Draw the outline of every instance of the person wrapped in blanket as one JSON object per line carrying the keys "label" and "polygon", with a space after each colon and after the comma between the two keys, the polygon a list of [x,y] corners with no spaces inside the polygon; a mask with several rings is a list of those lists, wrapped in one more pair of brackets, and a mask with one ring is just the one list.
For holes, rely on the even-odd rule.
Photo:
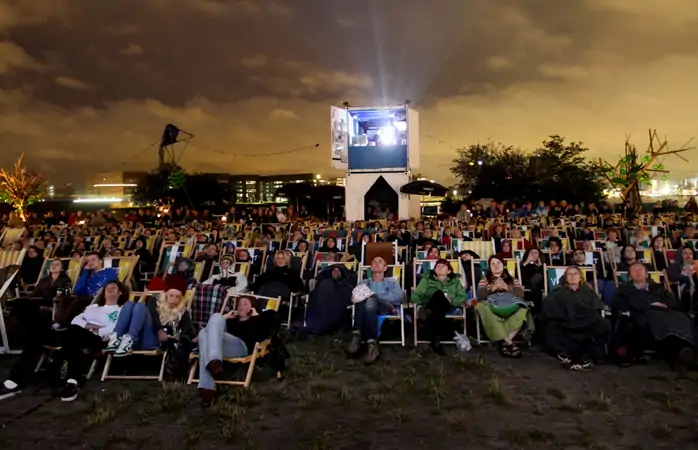
{"label": "person wrapped in blanket", "polygon": [[243,273],[235,271],[233,255],[225,255],[221,257],[219,264],[221,271],[217,274],[212,276],[201,284],[212,285],[222,285],[230,288],[230,291],[239,293],[247,291],[248,283],[247,279]]}
{"label": "person wrapped in blanket", "polygon": [[654,350],[659,358],[669,362],[675,369],[682,370],[696,366],[696,331],[691,317],[682,310],[680,302],[668,289],[648,278],[647,268],[642,263],[636,262],[629,267],[630,281],[619,286],[611,307],[617,314],[619,322],[612,338],[612,351],[621,365],[629,365],[644,357],[645,350]]}
{"label": "person wrapped in blanket", "polygon": [[517,304],[506,308],[497,308],[487,303],[488,298],[497,294],[509,294],[512,298],[523,299],[524,295],[524,290],[519,281],[512,277],[507,270],[504,261],[498,257],[493,255],[488,260],[488,268],[485,275],[478,284],[477,295],[478,302],[476,308],[484,329],[485,333],[490,340],[498,343],[499,351],[503,357],[518,358],[522,356],[521,351],[512,340],[527,326],[529,333],[534,329],[533,321],[530,317],[528,309]]}
{"label": "person wrapped in blanket", "polygon": [[184,284],[174,285],[168,276],[165,292],[145,301],[130,301],[123,306],[114,330],[110,335],[105,352],[113,352],[115,357],[124,357],[129,355],[135,350],[155,350],[159,348],[168,351],[166,366],[166,371],[168,378],[178,378],[183,379],[186,375],[188,358],[193,346],[194,334],[190,316],[187,310],[186,292]]}
{"label": "person wrapped in blanket", "polygon": [[383,257],[375,257],[371,264],[371,277],[361,282],[354,290],[352,294],[352,301],[355,307],[352,337],[346,351],[350,355],[355,356],[360,353],[362,340],[368,343],[368,350],[364,360],[365,364],[372,364],[379,358],[380,354],[378,343],[379,330],[378,325],[378,316],[396,313],[403,300],[403,291],[398,282],[393,278],[384,278],[388,265]]}
{"label": "person wrapped in blanket", "polygon": [[442,338],[451,338],[455,330],[449,329],[449,323],[445,316],[455,309],[461,307],[468,298],[459,276],[455,274],[450,262],[444,259],[440,259],[435,262],[434,269],[423,275],[411,298],[412,302],[420,306],[419,313],[419,318],[425,322],[427,330],[430,336],[430,346],[435,353],[442,356],[446,355],[440,343]]}
{"label": "person wrapped in blanket", "polygon": [[122,305],[128,301],[129,291],[121,282],[109,281],[104,287],[93,303],[82,312],[73,318],[65,331],[59,331],[49,328],[43,333],[37,334],[34,339],[23,351],[19,359],[12,369],[9,377],[3,384],[0,390],[0,399],[14,396],[30,383],[35,365],[43,351],[43,345],[61,347],[55,360],[62,361],[65,368],[65,380],[60,394],[62,402],[72,402],[78,397],[79,385],[87,368],[86,364],[87,355],[102,351],[117,322]]}
{"label": "person wrapped in blanket", "polygon": [[544,331],[545,347],[551,354],[555,355],[560,363],[568,369],[573,371],[590,370],[593,366],[593,360],[601,360],[606,358],[606,348],[610,334],[610,323],[601,316],[604,305],[600,298],[585,280],[582,271],[576,266],[570,266],[565,270],[560,284],[544,299],[541,314],[538,318],[538,322]]}
{"label": "person wrapped in blanket", "polygon": [[250,296],[236,297],[236,307],[226,314],[215,313],[211,315],[205,328],[200,331],[197,339],[199,348],[199,380],[198,387],[203,406],[208,407],[214,402],[217,394],[215,381],[223,376],[223,360],[233,358],[243,358],[250,355],[256,344],[270,338],[272,342],[269,356],[273,359],[272,364],[277,372],[285,372],[285,360],[288,356],[286,349],[278,337],[278,333],[281,321],[277,312],[271,309],[258,312],[257,307],[258,300]]}

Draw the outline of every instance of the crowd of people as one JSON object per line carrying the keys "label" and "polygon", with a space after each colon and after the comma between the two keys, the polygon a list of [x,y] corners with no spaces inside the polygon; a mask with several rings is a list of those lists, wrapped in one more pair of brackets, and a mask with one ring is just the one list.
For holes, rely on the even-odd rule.
{"label": "crowd of people", "polygon": [[[351,336],[345,352],[371,365],[380,359],[380,342],[406,345],[408,333],[417,345],[422,334],[437,355],[447,354],[443,344],[470,339],[496,345],[502,358],[522,358],[525,346],[536,344],[570,370],[591,370],[595,364],[612,361],[627,367],[650,357],[662,358],[680,371],[696,366],[696,329],[693,318],[697,262],[695,255],[697,206],[693,198],[683,209],[674,204],[658,204],[651,213],[635,215],[630,208],[551,202],[525,205],[473,202],[463,205],[455,216],[432,219],[346,221],[327,221],[311,216],[305,207],[231,208],[225,216],[179,208],[117,212],[32,214],[20,227],[14,217],[2,217],[2,277],[7,281],[3,301],[3,345],[9,349],[8,332],[23,349],[0,388],[0,399],[16,395],[33,382],[43,361],[48,361],[48,380],[57,383],[62,401],[76,400],[81,386],[104,356],[118,359],[141,353],[162,357],[162,377],[196,382],[204,405],[214,402],[217,384],[228,378],[225,362],[266,363],[281,377],[288,357],[281,326],[305,336],[347,331]],[[398,324],[399,340],[390,341],[391,323]],[[251,370],[243,385],[249,386]],[[101,378],[107,378],[108,362]]]}

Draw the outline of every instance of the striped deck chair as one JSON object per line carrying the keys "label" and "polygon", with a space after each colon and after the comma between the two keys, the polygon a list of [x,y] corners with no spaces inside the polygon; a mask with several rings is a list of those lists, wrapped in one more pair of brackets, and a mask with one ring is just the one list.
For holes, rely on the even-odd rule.
{"label": "striped deck chair", "polygon": [[457,250],[454,246],[454,252],[458,252],[468,250],[475,252],[481,259],[487,259],[496,253],[494,240],[489,240],[485,241],[461,241]]}
{"label": "striped deck chair", "polygon": [[0,268],[4,268],[15,265],[21,266],[23,260],[26,253],[26,248],[21,250],[6,250],[0,251]]}
{"label": "striped deck chair", "polygon": [[133,257],[108,257],[104,259],[104,267],[116,269],[118,273],[118,277],[119,281],[127,285],[128,285],[139,258],[137,255]]}
{"label": "striped deck chair", "polygon": [[15,228],[5,227],[5,228],[0,236],[1,247],[4,248],[17,242],[21,238],[23,231],[24,233],[24,228]]}
{"label": "striped deck chair", "polygon": [[[267,339],[256,343],[250,355],[242,358],[227,358],[222,361],[233,364],[247,364],[248,367],[243,381],[221,380],[215,380],[216,384],[239,386],[249,388],[256,365],[257,360],[267,356],[270,352],[271,339]],[[229,306],[231,309],[235,308],[237,299],[242,296],[247,297],[252,297],[255,301],[255,309],[264,311],[271,310],[278,311],[281,301],[281,297],[275,298],[261,296],[249,294],[240,294],[236,293],[228,296],[222,307],[220,312],[224,313]],[[189,384],[198,383],[197,373],[199,354],[192,353],[190,356],[191,366],[187,383]],[[281,373],[277,373],[277,378],[281,377]]]}
{"label": "striped deck chair", "polygon": [[[152,350],[136,350],[132,351],[131,355],[138,356],[144,356],[157,357],[161,358],[159,371],[158,375],[110,375],[109,372],[111,369],[114,358],[113,353],[107,353],[106,359],[101,378],[102,382],[108,379],[131,380],[152,380],[163,381],[165,367],[167,356],[167,350],[163,350],[159,348]],[[131,301],[142,302],[156,301],[161,292],[145,292],[130,299]],[[185,293],[183,301],[186,302],[186,310],[189,310],[193,296],[193,290],[190,290]]]}
{"label": "striped deck chair", "polygon": [[[387,315],[378,317],[378,322],[379,338],[381,331],[381,327],[385,320],[400,320],[401,337],[399,341],[392,341],[380,340],[380,344],[390,344],[406,346],[405,319],[405,311],[404,296],[403,299],[403,305],[400,306],[396,315]],[[405,274],[404,265],[401,264],[387,265],[385,274],[385,278],[394,278],[403,290],[403,296],[405,291]],[[372,279],[372,271],[371,266],[361,266],[359,270],[358,283],[365,279]],[[353,303],[350,307],[352,311],[352,324],[354,320],[355,306]]]}
{"label": "striped deck chair", "polygon": [[[4,319],[4,313],[2,303],[0,303],[0,337],[2,340],[0,347],[0,354],[18,354],[22,351],[11,351],[9,342],[8,337],[6,325]],[[19,271],[15,271],[12,275],[8,277],[4,284],[0,288],[0,299],[4,296],[7,291],[17,275],[18,275]]]}
{"label": "striped deck chair", "polygon": [[178,258],[190,256],[193,246],[192,242],[188,244],[182,243],[174,243],[172,244],[167,244],[162,247],[156,268],[156,276],[162,276],[174,265]]}
{"label": "striped deck chair", "polygon": [[[416,288],[420,281],[422,276],[435,268],[436,261],[432,260],[414,260],[413,265],[413,284],[412,289]],[[415,346],[421,343],[429,343],[429,341],[419,340],[418,335],[418,317],[419,305],[412,304],[413,310],[413,329]],[[458,321],[463,320],[463,334],[467,335],[466,324],[466,306],[465,304],[460,307],[461,313],[448,314],[445,318]],[[459,275],[464,290],[465,288],[465,274],[462,269],[459,259],[448,260],[455,274]],[[454,340],[447,340],[445,341],[439,341],[443,344],[455,344]]]}

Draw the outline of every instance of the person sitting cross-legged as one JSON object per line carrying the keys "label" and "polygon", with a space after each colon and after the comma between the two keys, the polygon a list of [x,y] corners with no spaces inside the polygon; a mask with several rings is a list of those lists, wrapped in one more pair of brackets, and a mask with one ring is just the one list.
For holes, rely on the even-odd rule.
{"label": "person sitting cross-legged", "polygon": [[412,294],[412,302],[422,307],[419,311],[420,319],[424,320],[431,339],[430,345],[434,352],[441,356],[445,354],[440,342],[442,337],[452,336],[452,330],[448,330],[448,322],[445,316],[455,308],[462,306],[468,297],[459,278],[454,272],[452,267],[446,259],[438,259],[435,264],[433,270],[423,276]]}
{"label": "person sitting cross-legged", "polygon": [[225,315],[218,313],[211,315],[206,326],[198,334],[199,356],[199,380],[198,387],[203,406],[210,406],[215,399],[216,395],[215,379],[223,375],[223,360],[231,358],[243,358],[251,354],[255,347],[255,344],[273,336],[278,328],[280,321],[277,311],[267,310],[260,314],[254,309],[255,301],[252,297],[242,296],[237,298],[236,308]]}
{"label": "person sitting cross-legged", "polygon": [[346,350],[351,355],[358,355],[361,349],[361,343],[364,339],[368,344],[368,351],[364,361],[367,364],[371,364],[377,360],[380,355],[378,347],[378,316],[394,313],[403,302],[403,291],[397,281],[392,278],[384,278],[388,265],[383,257],[376,257],[372,260],[371,267],[372,275],[370,279],[363,280],[355,290],[368,288],[373,295],[359,300],[352,298],[355,304],[354,324],[351,340]]}

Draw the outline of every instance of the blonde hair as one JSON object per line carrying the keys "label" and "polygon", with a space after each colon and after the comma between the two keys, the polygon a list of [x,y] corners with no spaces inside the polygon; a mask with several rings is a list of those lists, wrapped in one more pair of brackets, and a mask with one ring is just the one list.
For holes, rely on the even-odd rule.
{"label": "blonde hair", "polygon": [[276,261],[276,257],[277,259],[280,254],[284,258],[285,262],[284,266],[289,267],[291,266],[291,259],[288,254],[284,251],[280,250],[275,253],[274,257],[274,261]]}
{"label": "blonde hair", "polygon": [[[161,324],[164,325],[174,322],[179,322],[186,308],[186,295],[181,293],[181,291],[175,289],[171,289],[160,294],[157,300],[157,309]],[[169,304],[167,300],[167,294],[172,291],[176,291],[182,295],[182,298],[178,305],[174,306],[174,307]]]}

